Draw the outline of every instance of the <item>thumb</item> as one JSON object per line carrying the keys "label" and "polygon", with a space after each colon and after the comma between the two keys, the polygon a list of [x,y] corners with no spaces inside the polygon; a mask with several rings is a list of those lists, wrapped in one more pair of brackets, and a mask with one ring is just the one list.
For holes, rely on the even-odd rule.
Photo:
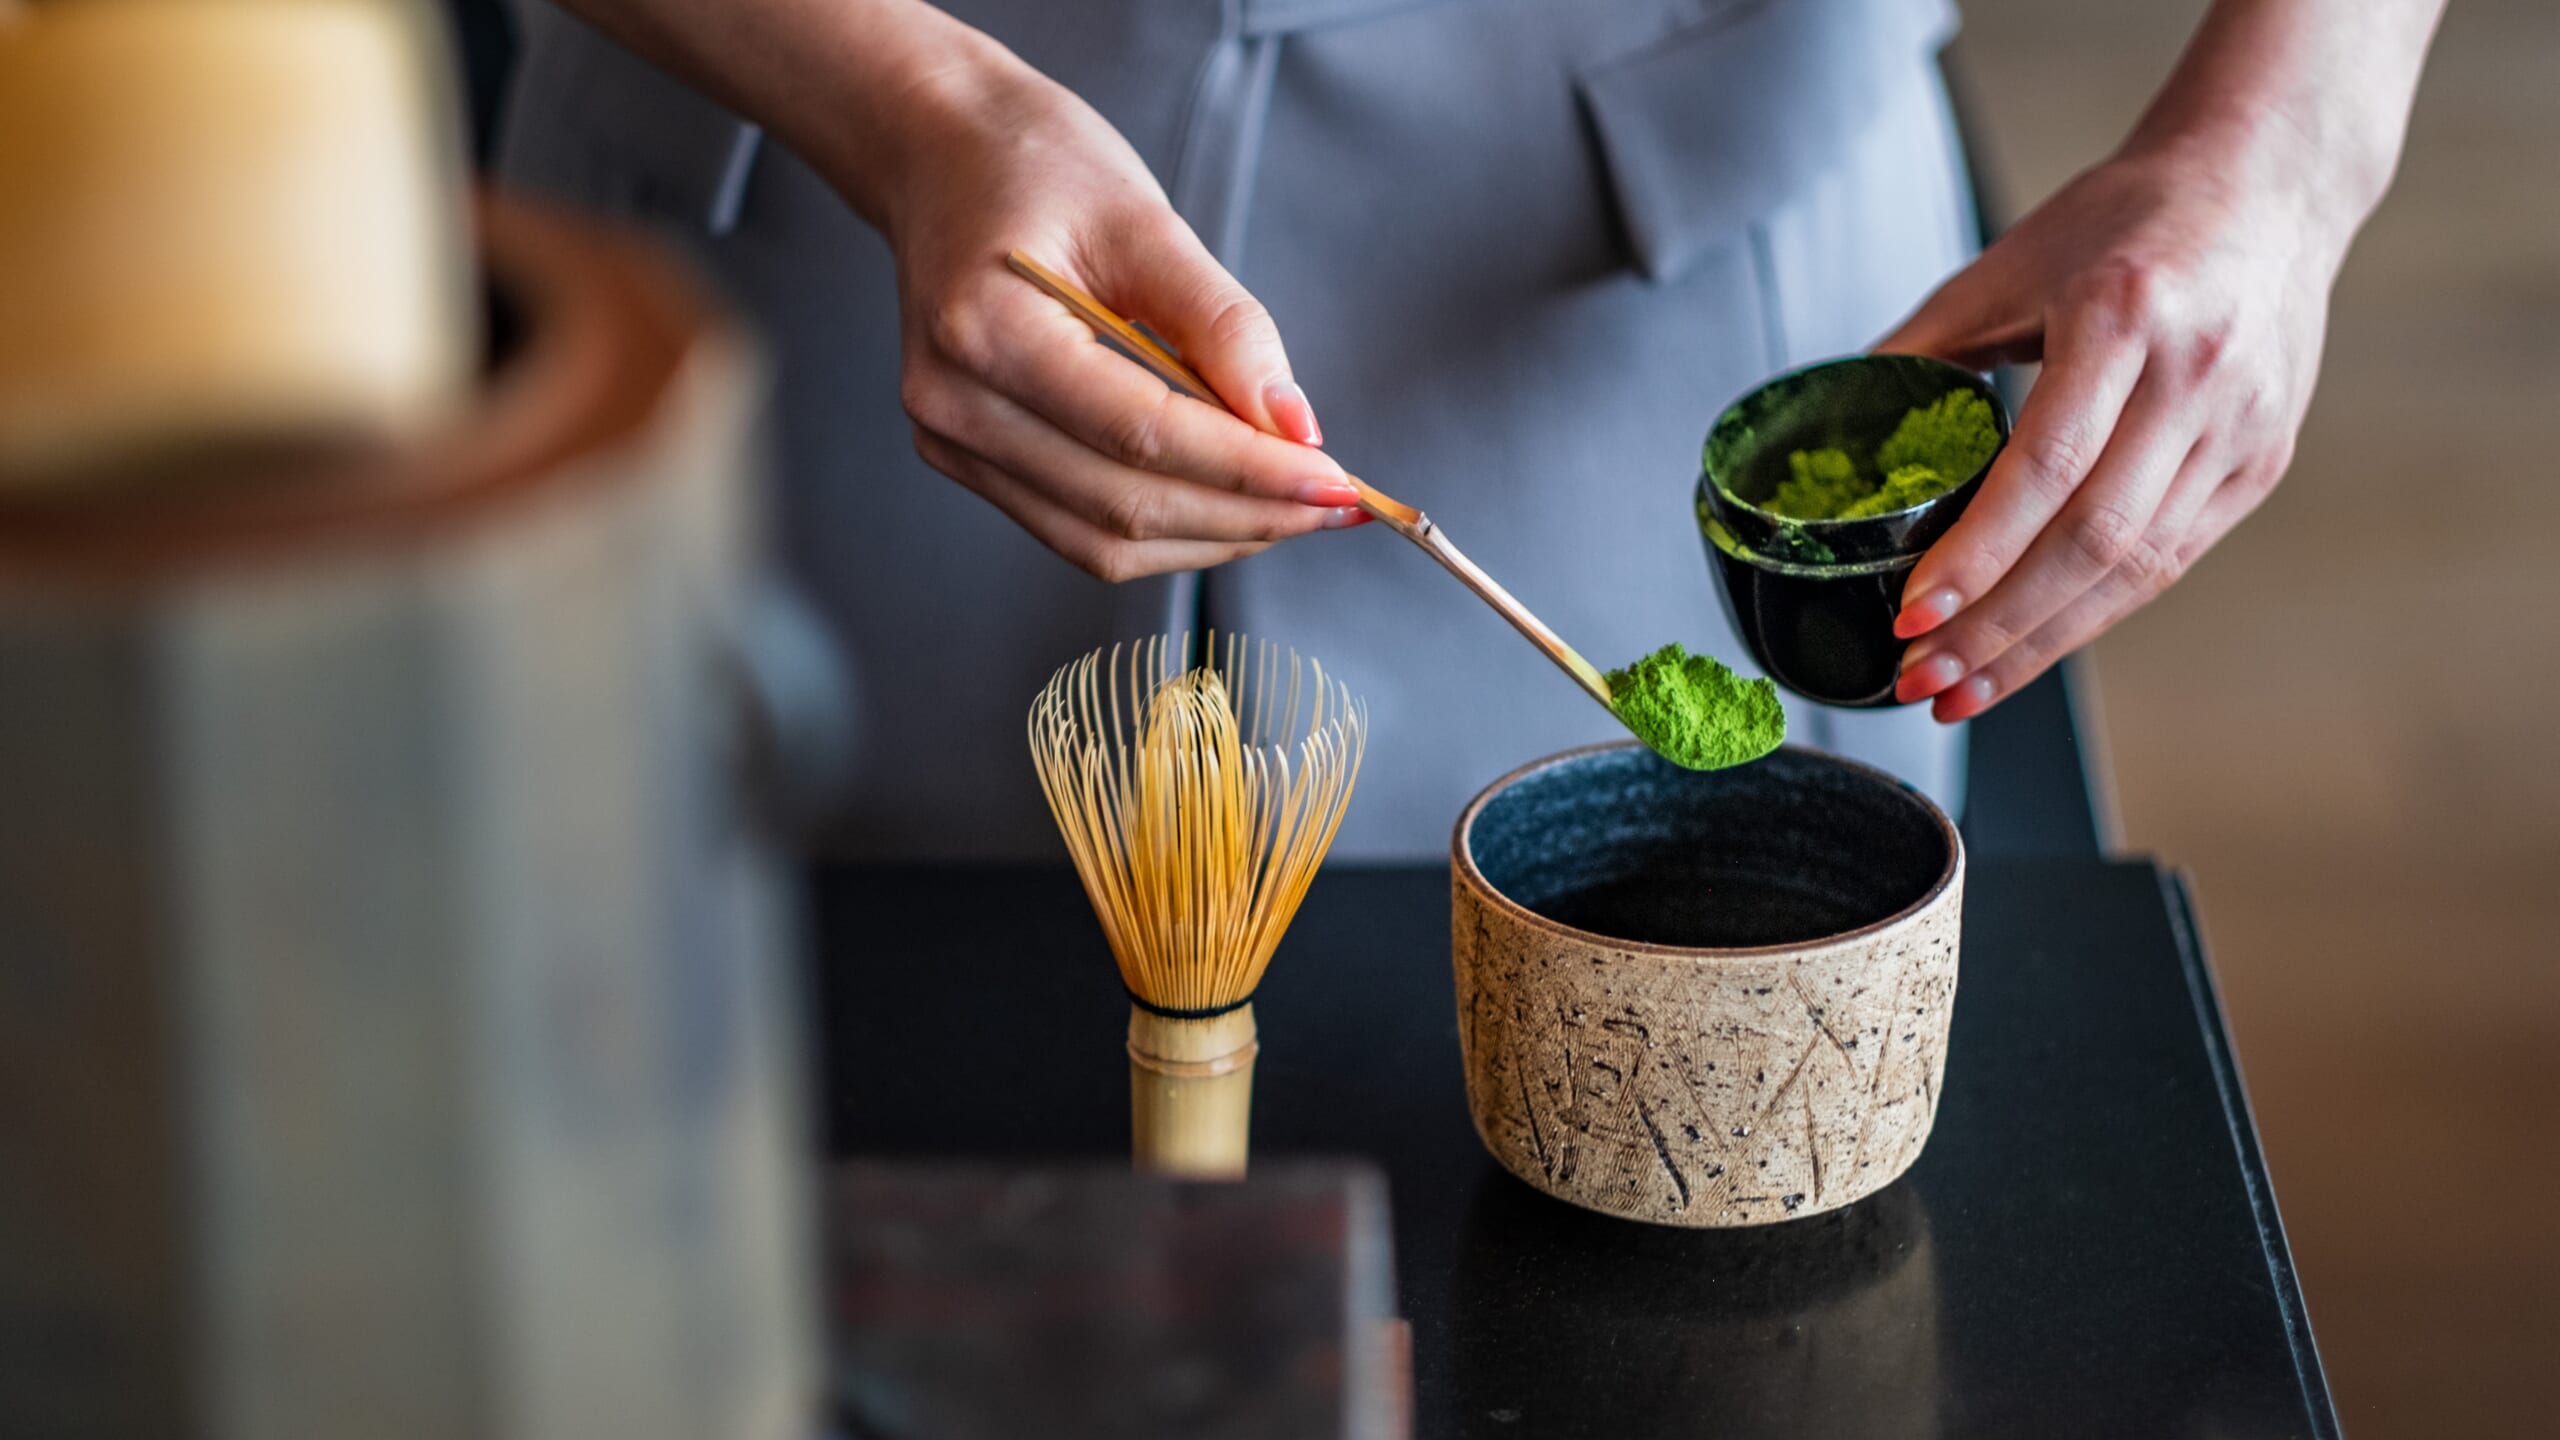
{"label": "thumb", "polygon": [[1874,345],[1874,352],[1933,356],[1974,370],[1987,370],[1999,364],[2034,361],[2042,357],[2042,320],[2024,285],[2018,284],[1997,244],[1943,282],[1901,325]]}
{"label": "thumb", "polygon": [[1260,430],[1310,446],[1322,444],[1322,433],[1304,393],[1295,380],[1278,329],[1265,307],[1210,254],[1189,227],[1168,211],[1152,245],[1127,245],[1110,267],[1109,281],[1118,303],[1175,349],[1209,384],[1230,409]]}

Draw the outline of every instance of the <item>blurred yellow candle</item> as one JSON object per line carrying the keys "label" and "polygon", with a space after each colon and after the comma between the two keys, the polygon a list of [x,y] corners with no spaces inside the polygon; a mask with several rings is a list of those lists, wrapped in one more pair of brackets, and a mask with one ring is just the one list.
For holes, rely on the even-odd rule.
{"label": "blurred yellow candle", "polygon": [[442,43],[421,13],[398,0],[88,0],[31,7],[0,0],[0,489],[37,483],[122,459],[201,443],[309,431],[399,434],[429,422],[457,399],[468,377],[477,332],[457,117]]}

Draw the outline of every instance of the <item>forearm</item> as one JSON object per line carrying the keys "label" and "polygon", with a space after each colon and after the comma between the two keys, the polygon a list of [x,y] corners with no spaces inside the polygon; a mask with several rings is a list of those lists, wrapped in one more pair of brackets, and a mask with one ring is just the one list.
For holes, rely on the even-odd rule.
{"label": "forearm", "polygon": [[1030,69],[992,38],[920,0],[619,0],[559,0],[565,6],[625,45],[772,132],[830,179],[864,218],[884,227],[904,161],[922,149],[921,136],[939,118],[976,105],[992,77],[1029,77]]}
{"label": "forearm", "polygon": [[2205,145],[2223,156],[2241,182],[2293,191],[2340,250],[2379,202],[2396,167],[2425,53],[2446,0],[2217,0],[2164,87],[2135,128],[2127,149]]}
{"label": "forearm", "polygon": [[2171,77],[2122,148],[2024,217],[1879,347],[1966,359],[2039,358],[2044,366],[1976,500],[1910,572],[1895,633],[1913,640],[1896,694],[1905,703],[1929,698],[1940,721],[1968,720],[2158,595],[2265,499],[2287,470],[2316,379],[2332,284],[2354,234],[2379,201],[2396,166],[2419,73],[2443,0],[2217,0]]}

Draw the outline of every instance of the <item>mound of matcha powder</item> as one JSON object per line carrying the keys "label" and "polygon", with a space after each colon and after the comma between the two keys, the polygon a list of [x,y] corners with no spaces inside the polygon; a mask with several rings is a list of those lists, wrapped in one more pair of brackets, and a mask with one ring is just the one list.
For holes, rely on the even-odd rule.
{"label": "mound of matcha powder", "polygon": [[1810,451],[1794,451],[1789,456],[1790,475],[1763,508],[1782,516],[1801,519],[1841,517],[1849,508],[1876,492],[1876,486],[1861,475],[1847,453],[1833,447]]}
{"label": "mound of matcha powder", "polygon": [[1875,475],[1865,474],[1846,452],[1832,447],[1789,454],[1790,475],[1759,508],[1782,517],[1803,520],[1853,519],[1887,514],[1919,505],[1969,479],[1996,450],[2001,440],[1989,402],[1972,390],[1956,390],[1908,413],[1875,453]]}
{"label": "mound of matcha powder", "polygon": [[1746,680],[1712,657],[1690,655],[1676,641],[1607,677],[1613,709],[1630,730],[1655,751],[1682,767],[1697,770],[1719,769],[1758,758],[1776,748],[1785,738],[1785,716],[1771,680]]}

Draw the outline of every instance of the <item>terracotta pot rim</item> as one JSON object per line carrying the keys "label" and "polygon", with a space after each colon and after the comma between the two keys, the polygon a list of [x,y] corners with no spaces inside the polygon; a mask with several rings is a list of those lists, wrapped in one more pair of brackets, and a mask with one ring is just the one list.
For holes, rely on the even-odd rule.
{"label": "terracotta pot rim", "polygon": [[1583,745],[1533,760],[1500,777],[1477,794],[1463,810],[1452,832],[1451,859],[1453,873],[1476,897],[1519,926],[1620,953],[1699,962],[1750,961],[1824,955],[1853,947],[1899,928],[1911,927],[1937,908],[1962,879],[1967,859],[1959,830],[1944,809],[1905,782],[1873,766],[1805,746],[1789,744],[1782,750],[1900,790],[1922,805],[1938,827],[1946,845],[1947,861],[1923,895],[1889,916],[1851,930],[1804,941],[1745,947],[1677,946],[1615,937],[1557,922],[1516,902],[1482,875],[1471,854],[1472,827],[1489,802],[1530,776],[1600,754],[1642,748],[1642,741],[1631,739]]}
{"label": "terracotta pot rim", "polygon": [[532,497],[612,480],[612,467],[590,463],[638,442],[656,422],[663,402],[709,355],[751,356],[746,341],[693,283],[654,246],[548,205],[485,189],[475,199],[476,236],[489,284],[518,309],[525,330],[520,348],[482,376],[454,415],[406,443],[283,456],[269,479],[253,476],[173,499],[159,489],[118,486],[105,494],[0,498],[0,561],[17,580],[113,590],[139,588],[262,562],[410,542],[464,528]]}

